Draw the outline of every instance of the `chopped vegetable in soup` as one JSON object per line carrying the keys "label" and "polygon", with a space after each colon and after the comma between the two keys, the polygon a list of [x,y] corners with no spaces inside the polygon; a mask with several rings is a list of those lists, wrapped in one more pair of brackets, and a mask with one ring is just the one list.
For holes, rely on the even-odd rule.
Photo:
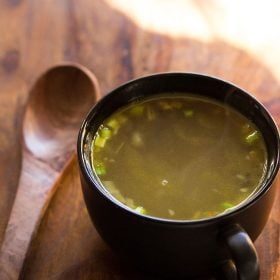
{"label": "chopped vegetable in soup", "polygon": [[266,170],[266,150],[264,141],[260,132],[254,124],[234,109],[228,106],[206,98],[192,95],[179,95],[162,95],[156,98],[146,99],[122,108],[106,119],[99,128],[92,143],[92,165],[104,187],[116,199],[141,214],[171,219],[181,220],[200,219],[216,216],[229,210],[238,205],[256,191]]}

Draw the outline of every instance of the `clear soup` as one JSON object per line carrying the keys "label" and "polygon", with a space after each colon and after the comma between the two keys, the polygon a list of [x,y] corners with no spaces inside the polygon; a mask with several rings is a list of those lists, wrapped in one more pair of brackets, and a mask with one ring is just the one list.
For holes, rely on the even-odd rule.
{"label": "clear soup", "polygon": [[119,201],[139,213],[162,218],[181,220],[192,220],[213,217],[230,210],[252,195],[258,188],[266,170],[266,148],[262,135],[255,125],[233,108],[204,97],[189,95],[165,95],[154,98],[146,99],[122,108],[107,118],[99,128],[92,142],[92,167],[106,190]]}

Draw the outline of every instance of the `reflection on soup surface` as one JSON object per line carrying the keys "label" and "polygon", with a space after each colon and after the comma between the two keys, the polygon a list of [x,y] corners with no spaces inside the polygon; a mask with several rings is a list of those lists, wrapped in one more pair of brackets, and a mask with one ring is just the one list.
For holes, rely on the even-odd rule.
{"label": "reflection on soup surface", "polygon": [[239,204],[251,195],[258,187],[266,170],[266,149],[262,135],[253,123],[231,107],[203,97],[191,95],[182,95],[178,94],[169,95],[165,94],[155,98],[145,99],[122,108],[106,119],[99,128],[92,142],[92,166],[106,190],[116,199],[139,213],[163,218],[180,220],[199,219],[215,216],[227,211]]}

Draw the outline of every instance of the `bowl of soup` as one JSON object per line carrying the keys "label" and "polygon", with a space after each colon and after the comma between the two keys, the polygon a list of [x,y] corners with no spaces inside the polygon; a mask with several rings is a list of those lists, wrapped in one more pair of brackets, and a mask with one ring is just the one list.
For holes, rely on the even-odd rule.
{"label": "bowl of soup", "polygon": [[82,125],[78,139],[78,155],[83,192],[88,211],[97,230],[106,243],[123,258],[149,272],[168,277],[203,277],[226,271],[225,275],[235,274],[242,279],[258,279],[259,275],[258,257],[253,242],[261,232],[268,218],[275,195],[275,179],[279,166],[279,134],[275,123],[267,110],[255,99],[243,90],[230,83],[216,78],[198,74],[186,73],[160,73],[136,79],[118,87],[104,97],[89,113]]}

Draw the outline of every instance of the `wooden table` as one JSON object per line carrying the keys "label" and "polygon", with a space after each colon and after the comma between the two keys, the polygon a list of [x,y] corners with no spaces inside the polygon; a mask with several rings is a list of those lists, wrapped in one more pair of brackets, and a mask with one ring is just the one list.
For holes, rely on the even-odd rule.
{"label": "wooden table", "polygon": [[[2,240],[17,188],[21,165],[21,132],[22,114],[31,84],[47,68],[62,61],[73,61],[81,63],[93,71],[99,80],[103,95],[116,86],[132,78],[151,73],[165,71],[183,71],[207,73],[233,82],[247,90],[264,103],[279,124],[280,120],[280,22],[279,12],[280,4],[275,1],[230,1],[214,0],[210,1],[156,0],[147,1],[131,0],[1,0],[0,5],[0,182],[0,245]],[[60,178],[57,191],[50,204],[43,219],[35,239],[32,243],[21,274],[21,279],[154,279],[138,272],[122,263],[118,259],[105,245],[90,222],[81,194],[76,158],[74,158]],[[261,264],[261,280],[280,279],[280,236],[280,198],[278,194],[268,225],[256,242]]]}

